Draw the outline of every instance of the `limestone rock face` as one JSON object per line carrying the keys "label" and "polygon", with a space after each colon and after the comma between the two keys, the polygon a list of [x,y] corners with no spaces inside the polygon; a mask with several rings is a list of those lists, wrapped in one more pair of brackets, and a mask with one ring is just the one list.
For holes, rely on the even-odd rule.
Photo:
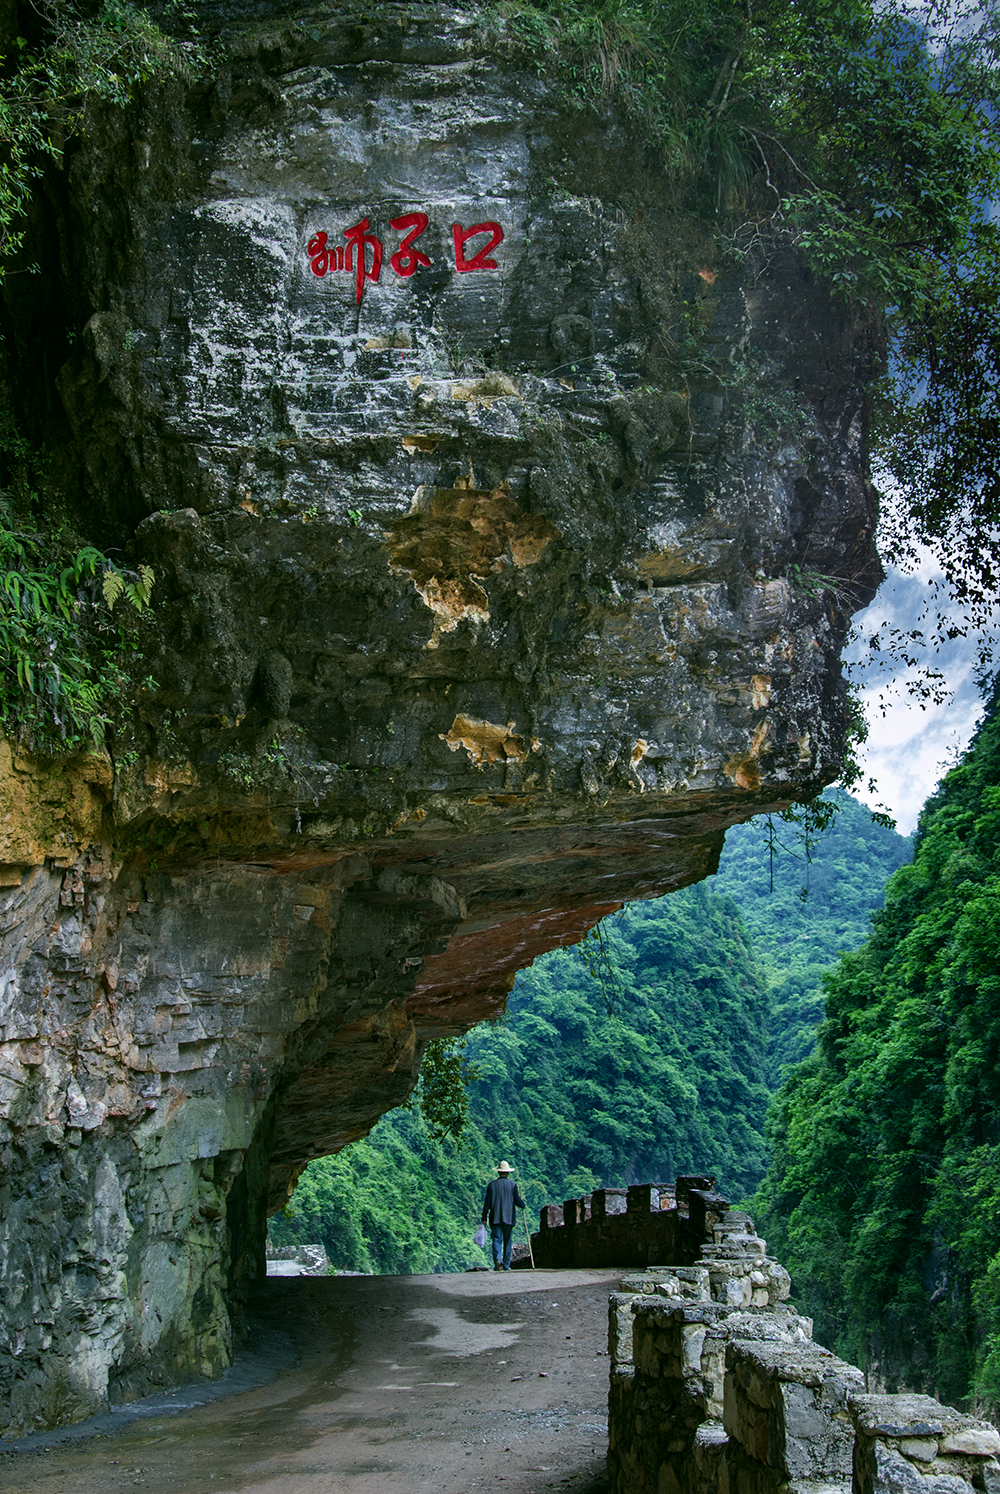
{"label": "limestone rock face", "polygon": [[[137,670],[135,729],[106,762],[76,765],[61,806],[51,770],[13,752],[0,759],[0,797],[16,811],[0,845],[6,935],[1,993],[0,1426],[50,1425],[182,1374],[216,1372],[228,1359],[232,1295],[263,1273],[263,1222],[308,1160],[354,1140],[412,1088],[426,1037],[455,1032],[499,1009],[516,970],[547,948],[573,941],[624,899],[659,895],[712,872],[727,825],[812,792],[838,774],[846,728],[838,657],[850,613],[868,600],[879,577],[863,448],[867,358],[850,321],[782,240],[743,255],[682,208],[660,162],[613,114],[585,115],[475,14],[440,6],[383,7],[374,20],[300,12],[250,21],[206,3],[224,59],[210,84],[153,94],[128,117],[97,121],[40,210],[37,235],[44,287],[25,277],[9,293],[23,380],[44,390],[50,443],[84,525],[154,567],[156,603]],[[53,347],[66,353],[50,386]]]}

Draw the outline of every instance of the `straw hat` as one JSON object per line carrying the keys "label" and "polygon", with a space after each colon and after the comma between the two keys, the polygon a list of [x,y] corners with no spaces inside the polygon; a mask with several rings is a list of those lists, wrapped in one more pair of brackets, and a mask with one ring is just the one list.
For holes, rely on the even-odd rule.
{"label": "straw hat", "polygon": [[512,1169],[506,1161],[501,1161],[497,1166],[498,1173],[510,1173]]}

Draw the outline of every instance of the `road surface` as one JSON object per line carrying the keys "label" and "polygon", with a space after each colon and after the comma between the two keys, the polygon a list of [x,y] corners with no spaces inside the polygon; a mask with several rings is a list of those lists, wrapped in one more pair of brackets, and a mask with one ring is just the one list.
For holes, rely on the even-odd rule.
{"label": "road surface", "polygon": [[0,1456],[0,1487],[10,1494],[114,1494],[139,1488],[150,1494],[472,1494],[537,1494],[554,1489],[593,1494],[603,1490],[608,1376],[606,1303],[620,1273],[606,1270],[522,1271],[423,1276],[269,1279],[253,1309],[257,1342],[284,1343],[289,1364],[267,1383],[196,1406],[183,1388],[160,1398],[136,1420],[118,1412],[85,1429],[91,1435],[66,1442],[42,1433]]}

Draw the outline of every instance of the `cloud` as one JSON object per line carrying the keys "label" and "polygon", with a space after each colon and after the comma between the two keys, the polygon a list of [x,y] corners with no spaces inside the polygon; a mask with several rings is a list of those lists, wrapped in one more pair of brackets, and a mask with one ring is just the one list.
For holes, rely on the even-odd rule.
{"label": "cloud", "polygon": [[[872,604],[855,619],[855,640],[845,654],[854,683],[859,687],[870,735],[861,755],[866,787],[853,790],[859,799],[873,807],[886,806],[895,817],[901,834],[914,829],[922,805],[967,745],[982,715],[983,703],[976,681],[977,637],[958,638],[935,645],[930,642],[907,651],[918,661],[916,668],[883,655],[872,660],[867,640],[880,631],[883,638],[892,630],[905,634],[922,627],[929,636],[928,603],[938,613],[935,586],[941,575],[928,552],[922,552],[911,575],[891,569]],[[921,666],[932,668],[943,675],[949,698],[940,703],[915,697],[913,691],[920,686]],[[867,779],[875,780],[875,793],[868,792]],[[960,622],[960,611],[952,607],[950,615]]]}

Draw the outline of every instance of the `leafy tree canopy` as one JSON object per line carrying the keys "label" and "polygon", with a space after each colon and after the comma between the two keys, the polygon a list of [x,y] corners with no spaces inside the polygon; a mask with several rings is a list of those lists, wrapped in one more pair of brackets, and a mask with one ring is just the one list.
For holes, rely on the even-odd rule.
{"label": "leafy tree canopy", "polygon": [[[507,0],[512,31],[531,45],[542,69],[563,62],[571,95],[583,106],[613,95],[664,153],[681,201],[714,218],[734,253],[758,262],[782,243],[795,244],[834,290],[854,307],[876,367],[881,366],[870,432],[876,473],[886,490],[881,536],[889,560],[906,568],[923,545],[931,549],[966,620],[956,622],[954,608],[930,606],[914,633],[920,646],[984,627],[991,619],[1000,583],[1000,481],[997,476],[1000,271],[994,205],[1000,195],[997,14],[995,4],[849,0],[768,0],[752,7],[740,0],[534,0]],[[896,656],[913,650],[914,638],[883,634],[872,637],[872,646]]]}
{"label": "leafy tree canopy", "polygon": [[817,1319],[817,1336],[869,1368],[889,1386],[928,1390],[953,1403],[973,1396],[992,1409],[1000,1408],[1000,1260],[995,1229],[1000,1207],[1000,981],[996,960],[1000,923],[1000,703],[997,694],[965,759],[947,775],[921,815],[912,865],[900,869],[888,884],[885,906],[866,945],[843,959],[827,982],[827,1014],[814,1055],[792,1072],[774,1104],[771,1126],[774,1161],[758,1200],[772,1245],[792,1271],[794,1284]]}
{"label": "leafy tree canopy", "polygon": [[732,897],[753,940],[755,952],[769,983],[772,1004],[770,1026],[771,1079],[779,1083],[782,1066],[805,1058],[812,1049],[825,1006],[822,978],[842,954],[863,944],[870,933],[871,915],[882,906],[884,886],[892,873],[911,859],[912,841],[874,820],[865,807],[840,789],[830,789],[823,796],[823,802],[836,804],[837,812],[825,830],[807,843],[794,826],[764,816],[728,831],[718,876],[708,884]]}

